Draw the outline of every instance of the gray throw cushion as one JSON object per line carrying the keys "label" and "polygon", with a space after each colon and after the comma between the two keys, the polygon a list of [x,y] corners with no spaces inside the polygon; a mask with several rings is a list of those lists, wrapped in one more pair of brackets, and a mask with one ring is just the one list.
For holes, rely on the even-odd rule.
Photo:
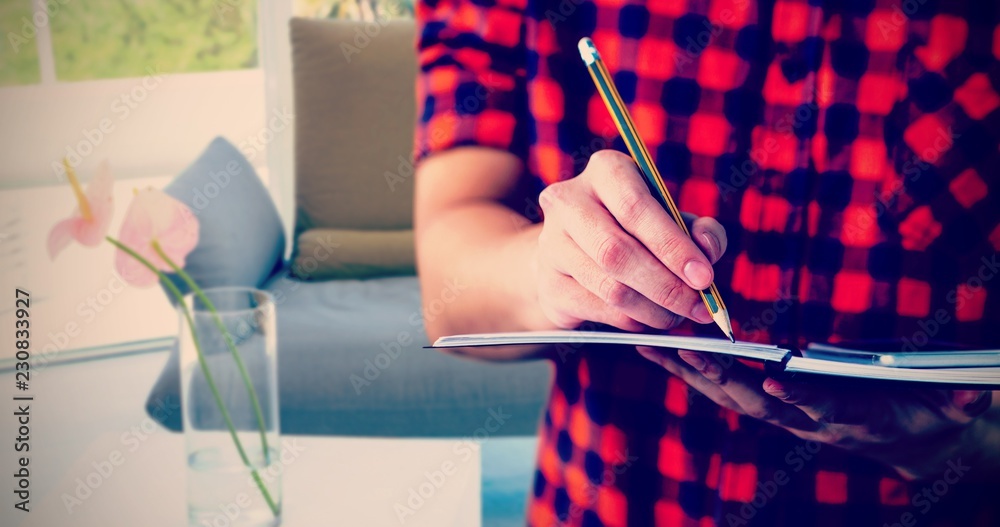
{"label": "gray throw cushion", "polygon": [[[281,267],[285,248],[285,237],[278,212],[268,192],[245,157],[226,139],[219,137],[214,139],[198,158],[163,190],[167,193],[189,206],[198,219],[200,232],[198,245],[186,258],[185,269],[202,288],[222,286],[261,286]],[[171,275],[171,279],[184,293],[189,290],[180,278]]]}
{"label": "gray throw cushion", "polygon": [[[185,269],[202,288],[225,286],[261,287],[282,266],[285,247],[285,236],[277,210],[268,192],[245,157],[226,139],[219,137],[214,139],[198,158],[164,189],[166,193],[189,206],[199,220],[199,240],[197,246],[186,258]],[[179,400],[180,386],[177,350],[174,349],[150,396],[147,406],[151,412],[167,395]],[[186,283],[176,275],[168,274],[169,279],[183,292],[190,292]],[[174,420],[168,424],[176,429],[180,429],[180,414],[176,411],[169,416]],[[174,297],[168,294],[168,298],[174,303]]]}

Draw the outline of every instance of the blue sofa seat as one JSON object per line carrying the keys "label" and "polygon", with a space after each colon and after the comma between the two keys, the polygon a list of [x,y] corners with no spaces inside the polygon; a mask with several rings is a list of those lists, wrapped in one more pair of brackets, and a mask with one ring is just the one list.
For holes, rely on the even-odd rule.
{"label": "blue sofa seat", "polygon": [[490,435],[534,435],[550,382],[550,364],[543,362],[496,364],[451,356],[425,347],[428,341],[420,315],[420,294],[416,276],[304,283],[281,274],[266,287],[278,300],[279,376],[282,428],[289,432],[389,436],[469,436],[485,426]]}

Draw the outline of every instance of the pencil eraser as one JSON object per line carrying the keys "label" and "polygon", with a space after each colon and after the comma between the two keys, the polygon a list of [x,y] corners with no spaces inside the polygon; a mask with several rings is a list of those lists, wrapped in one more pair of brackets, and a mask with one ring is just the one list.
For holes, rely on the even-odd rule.
{"label": "pencil eraser", "polygon": [[599,55],[595,45],[589,37],[583,37],[578,43],[578,48],[582,59],[588,66],[596,62]]}

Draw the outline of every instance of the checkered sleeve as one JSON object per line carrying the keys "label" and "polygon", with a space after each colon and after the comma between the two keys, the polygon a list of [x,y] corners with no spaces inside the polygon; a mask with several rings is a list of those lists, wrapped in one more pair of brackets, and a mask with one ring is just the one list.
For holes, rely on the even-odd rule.
{"label": "checkered sleeve", "polygon": [[941,4],[942,10],[929,20],[912,23],[911,35],[917,44],[906,68],[906,104],[896,108],[899,126],[888,132],[900,134],[901,139],[895,161],[895,182],[886,186],[882,199],[906,249],[922,250],[937,242],[959,253],[974,251],[987,239],[995,251],[1000,249],[1000,129],[1000,10],[980,3]]}
{"label": "checkered sleeve", "polygon": [[418,26],[417,32],[418,74],[416,85],[418,107],[414,157],[418,161],[433,153],[464,145],[486,146],[509,151],[524,159],[528,148],[525,134],[519,131],[519,116],[527,115],[525,79],[526,73],[526,50],[524,44],[525,13],[527,0],[470,1],[466,0],[427,0],[419,3],[416,14]]}

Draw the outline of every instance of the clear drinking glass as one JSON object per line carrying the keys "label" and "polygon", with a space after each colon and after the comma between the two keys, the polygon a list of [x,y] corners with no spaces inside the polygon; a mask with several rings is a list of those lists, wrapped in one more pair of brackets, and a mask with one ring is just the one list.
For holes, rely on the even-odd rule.
{"label": "clear drinking glass", "polygon": [[278,464],[279,431],[274,300],[269,293],[251,288],[224,287],[205,289],[203,296],[193,293],[185,296],[185,306],[179,306],[182,401],[187,469],[187,500],[189,525],[204,527],[277,526],[281,518],[281,471]]}

